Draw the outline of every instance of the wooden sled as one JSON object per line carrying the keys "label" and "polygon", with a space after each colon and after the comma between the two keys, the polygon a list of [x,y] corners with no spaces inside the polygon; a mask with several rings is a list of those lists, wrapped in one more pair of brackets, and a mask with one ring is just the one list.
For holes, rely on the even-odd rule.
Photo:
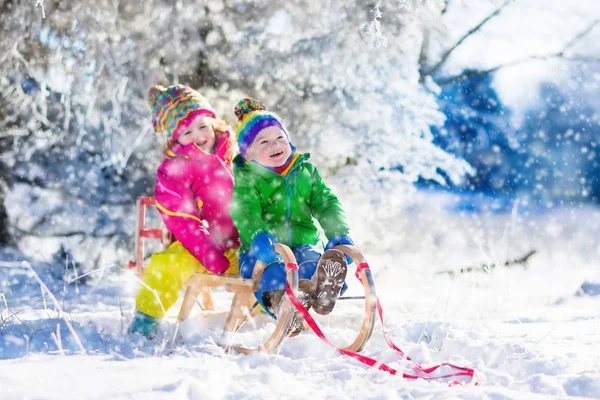
{"label": "wooden sled", "polygon": [[[195,273],[186,285],[186,291],[179,315],[177,320],[182,321],[188,318],[198,296],[202,294],[203,304],[212,306],[212,300],[208,288],[212,286],[223,286],[226,291],[234,293],[234,295],[219,344],[227,349],[234,349],[240,353],[249,354],[257,350],[261,351],[270,352],[278,348],[288,332],[292,322],[294,307],[287,297],[282,298],[283,305],[274,331],[264,342],[253,348],[246,347],[234,344],[235,334],[244,322],[249,318],[253,318],[259,311],[258,307],[250,308],[256,302],[254,292],[258,290],[259,283],[266,265],[257,260],[251,279],[245,279],[239,276],[221,276],[208,273],[203,274]],[[292,252],[287,246],[280,244],[275,244],[273,249],[283,257],[285,265],[295,264],[295,259]],[[287,280],[294,293],[298,293],[298,269],[287,269]]]}
{"label": "wooden sled", "polygon": [[[178,322],[188,319],[195,304],[200,298],[203,309],[214,312],[214,305],[210,291],[210,287],[223,287],[226,291],[234,294],[219,344],[228,350],[233,349],[241,353],[248,354],[257,351],[273,352],[277,349],[287,334],[291,325],[294,313],[294,306],[286,295],[284,296],[281,314],[272,333],[255,347],[246,347],[234,344],[235,334],[245,322],[258,314],[260,308],[252,306],[256,303],[254,293],[257,289],[266,265],[258,260],[251,279],[245,279],[238,275],[216,275],[209,273],[195,273],[186,284],[185,293],[178,317]],[[155,199],[151,197],[140,197],[137,201],[137,213],[135,247],[135,261],[129,261],[128,268],[135,269],[137,277],[142,278],[144,273],[144,239],[159,239],[165,249],[171,244],[171,236],[164,225],[159,228],[149,228],[145,227],[146,217],[146,207],[155,205]],[[371,272],[368,268],[359,271],[364,287],[365,315],[359,332],[355,340],[344,349],[356,352],[361,351],[371,336],[376,316],[376,300],[375,289]],[[285,265],[296,265],[295,257],[288,246],[281,244],[274,244],[275,251],[283,257]],[[351,257],[357,266],[365,263],[365,259],[355,247],[343,245],[335,248]],[[289,268],[286,272],[288,282],[294,294],[298,293],[298,269]],[[309,329],[305,323],[304,329]]]}

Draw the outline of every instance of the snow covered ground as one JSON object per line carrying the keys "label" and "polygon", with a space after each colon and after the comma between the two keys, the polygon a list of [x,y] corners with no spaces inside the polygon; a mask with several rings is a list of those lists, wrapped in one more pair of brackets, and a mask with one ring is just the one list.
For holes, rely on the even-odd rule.
{"label": "snow covered ground", "polygon": [[[224,319],[222,313],[204,319],[194,318],[181,324],[179,337],[173,342],[177,305],[161,328],[165,339],[152,342],[123,335],[133,312],[133,298],[138,283],[131,273],[117,273],[111,268],[93,274],[86,284],[69,283],[50,273],[50,266],[35,262],[33,269],[48,286],[65,312],[61,316],[49,295],[44,296],[32,272],[18,254],[5,250],[0,255],[0,399],[67,399],[96,398],[188,399],[337,399],[348,398],[373,399],[417,398],[526,399],[600,398],[600,298],[579,290],[584,281],[592,283],[585,289],[593,295],[600,281],[599,209],[591,207],[558,208],[550,212],[533,211],[517,204],[502,207],[499,201],[431,193],[418,193],[411,204],[407,204],[385,221],[392,233],[386,235],[377,224],[353,222],[358,242],[363,243],[384,309],[387,329],[397,345],[424,366],[447,362],[475,368],[483,383],[478,387],[448,387],[446,382],[410,381],[368,368],[340,354],[321,342],[313,333],[305,332],[284,342],[277,354],[229,355],[216,345]],[[327,335],[340,342],[351,336],[353,324],[361,315],[360,304],[347,299],[330,317],[319,319]],[[436,272],[520,257],[532,248],[537,251],[527,266],[495,267],[488,271],[453,276]],[[397,357],[385,344],[379,323],[364,353],[398,368]],[[226,311],[230,294],[215,291],[216,308]],[[357,286],[352,277],[350,294],[356,293]],[[71,334],[65,320],[70,322],[76,335]],[[85,351],[82,355],[77,339]]]}

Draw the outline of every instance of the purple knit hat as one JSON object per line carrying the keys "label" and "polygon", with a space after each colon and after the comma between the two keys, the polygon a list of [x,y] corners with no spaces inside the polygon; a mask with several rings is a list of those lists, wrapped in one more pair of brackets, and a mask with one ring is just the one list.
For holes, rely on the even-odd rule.
{"label": "purple knit hat", "polygon": [[239,101],[234,110],[235,115],[238,119],[238,123],[236,127],[236,135],[240,153],[244,158],[248,149],[260,131],[271,126],[277,126],[285,133],[289,142],[289,134],[282,119],[274,113],[268,111],[263,103],[253,98],[246,98]]}

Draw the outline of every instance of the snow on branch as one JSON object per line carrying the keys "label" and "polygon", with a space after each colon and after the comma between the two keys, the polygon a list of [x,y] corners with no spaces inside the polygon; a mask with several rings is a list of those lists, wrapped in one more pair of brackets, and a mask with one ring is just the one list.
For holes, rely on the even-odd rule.
{"label": "snow on branch", "polygon": [[363,33],[364,33],[372,38],[373,48],[379,48],[386,47],[388,42],[387,38],[382,35],[380,19],[381,19],[383,15],[379,9],[380,1],[372,11],[373,15],[373,19],[367,24],[363,25],[362,29]]}
{"label": "snow on branch", "polygon": [[35,0],[35,6],[36,8],[41,7],[42,11],[42,16],[44,20],[46,16],[45,12],[44,3],[45,0]]}
{"label": "snow on branch", "polygon": [[581,31],[579,32],[571,39],[557,52],[545,55],[532,55],[487,69],[466,71],[458,75],[435,80],[439,86],[443,85],[450,84],[477,76],[489,74],[495,72],[500,69],[538,60],[546,60],[556,58],[568,61],[593,62],[600,62],[600,57],[572,56],[567,56],[565,53],[570,49],[578,42],[591,32],[594,27],[600,23],[599,19],[593,21]]}
{"label": "snow on branch", "polygon": [[421,70],[422,76],[428,76],[432,75],[442,67],[454,50],[455,50],[469,37],[480,30],[484,25],[495,17],[498,16],[505,7],[514,2],[514,0],[506,0],[504,3],[485,18],[476,26],[471,29],[460,38],[451,48],[446,51],[438,62],[432,67],[426,70]]}
{"label": "snow on branch", "polygon": [[[379,1],[371,11],[373,14],[373,19],[369,23],[362,25],[362,32],[371,37],[372,39],[372,43],[374,48],[379,48],[386,47],[388,43],[388,39],[383,35],[380,21],[383,16],[383,14],[380,9],[381,1]],[[415,11],[409,0],[398,0],[397,9],[402,10],[407,10],[414,13]]]}
{"label": "snow on branch", "polygon": [[[434,274],[436,275],[447,274],[452,276],[465,273],[476,271],[490,272],[490,271],[498,266],[494,263],[489,264],[483,263],[483,264],[456,269],[439,271]],[[520,265],[526,268],[530,257],[538,252],[535,250],[531,250],[521,257],[516,259],[507,260],[502,264],[498,264],[506,267],[516,266]]]}
{"label": "snow on branch", "polygon": [[555,55],[560,56],[561,56],[575,44],[591,32],[594,27],[599,23],[600,23],[600,19],[595,19],[597,20],[592,21],[587,27],[580,32],[576,34],[573,38],[564,45],[562,50]]}

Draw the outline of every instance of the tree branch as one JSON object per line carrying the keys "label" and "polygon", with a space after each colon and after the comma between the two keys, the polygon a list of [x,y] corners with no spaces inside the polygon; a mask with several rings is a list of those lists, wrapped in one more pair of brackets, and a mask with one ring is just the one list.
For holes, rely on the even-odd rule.
{"label": "tree branch", "polygon": [[600,62],[600,56],[591,57],[589,56],[565,56],[565,52],[589,33],[594,27],[600,23],[600,20],[594,20],[585,28],[566,43],[560,50],[555,53],[544,55],[533,55],[517,60],[516,60],[487,69],[479,70],[469,70],[455,76],[438,79],[434,81],[440,86],[451,84],[477,76],[486,75],[495,72],[500,69],[538,60],[547,60],[553,58],[558,58],[569,61]]}
{"label": "tree branch", "polygon": [[32,231],[22,229],[15,225],[11,224],[11,228],[20,234],[28,236],[39,237],[53,237],[51,238],[70,237],[81,236],[82,240],[88,237],[97,238],[106,238],[111,239],[118,236],[127,236],[124,232],[120,231],[115,231],[104,235],[96,232],[77,231],[73,231],[60,233],[35,233]]}
{"label": "tree branch", "polygon": [[[57,191],[67,196],[75,199],[82,200],[88,203],[90,199],[80,196],[76,195],[66,190],[63,186],[55,184],[48,184],[47,180],[37,177],[32,179],[19,175],[13,175],[13,180],[18,183],[25,184],[36,187],[48,190]],[[101,206],[103,205],[114,206],[125,206],[130,205],[134,203],[134,201],[125,200],[121,201],[110,201],[103,199],[97,203]]]}
{"label": "tree branch", "polygon": [[440,69],[452,53],[455,50],[469,37],[480,30],[483,26],[493,18],[498,15],[510,3],[516,0],[506,0],[502,5],[489,15],[476,26],[470,30],[464,35],[449,49],[445,52],[437,64],[430,68],[426,70],[421,65],[421,73],[422,77],[428,76],[433,74]]}
{"label": "tree branch", "polygon": [[[460,273],[460,274],[465,273],[476,271],[481,271],[488,272],[492,269],[496,267],[496,264],[482,264],[476,266],[464,267],[457,270],[447,270],[436,272],[435,275],[446,274],[453,276]],[[502,265],[507,267],[511,266],[520,265],[526,266],[528,259],[538,251],[534,250],[531,250],[526,254],[520,258],[505,261]]]}
{"label": "tree branch", "polygon": [[448,10],[449,4],[449,0],[445,0],[444,3],[443,7],[441,11],[441,15],[447,14],[446,13]]}
{"label": "tree branch", "polygon": [[582,39],[584,37],[599,23],[600,23],[600,19],[596,19],[590,23],[590,25],[577,34],[569,41],[564,45],[561,51],[556,54],[559,55],[563,55],[565,51],[566,51],[578,41]]}
{"label": "tree branch", "polygon": [[419,81],[422,85],[423,84],[426,76],[422,71],[423,66],[427,63],[428,59],[427,55],[429,46],[429,38],[430,34],[428,30],[426,30],[423,34],[423,38],[421,44],[420,52],[419,57],[419,65],[421,66],[420,71]]}

